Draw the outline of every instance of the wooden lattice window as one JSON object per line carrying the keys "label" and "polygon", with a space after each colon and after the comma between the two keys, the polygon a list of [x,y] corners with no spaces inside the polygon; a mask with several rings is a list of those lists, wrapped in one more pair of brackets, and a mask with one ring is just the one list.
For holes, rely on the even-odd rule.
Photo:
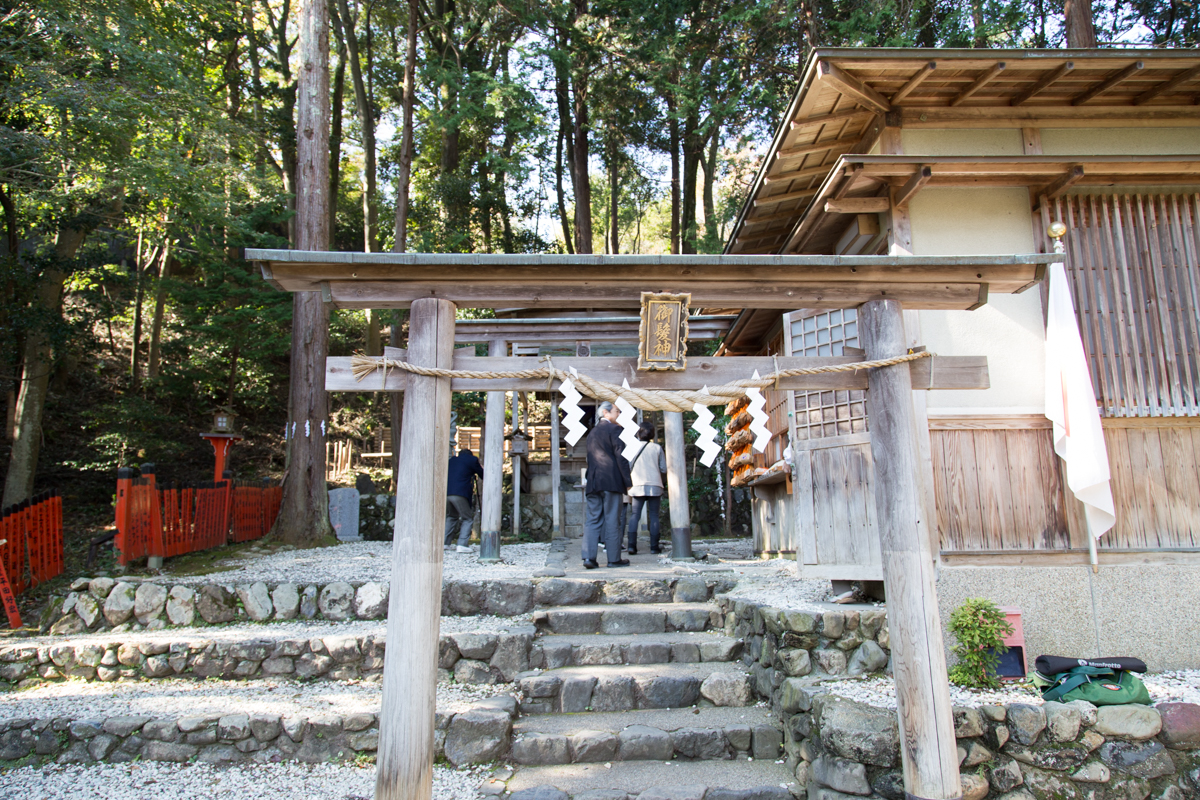
{"label": "wooden lattice window", "polygon": [[1105,417],[1195,416],[1200,410],[1200,194],[1120,194],[1068,196],[1043,204],[1043,222],[1062,221],[1068,228],[1065,244],[1073,298],[1097,398]]}
{"label": "wooden lattice window", "polygon": [[[865,390],[831,391],[793,392],[795,438],[799,441],[868,432]],[[789,356],[842,356],[846,347],[858,348],[857,323],[857,309],[794,312],[787,315],[786,322],[790,347]]]}

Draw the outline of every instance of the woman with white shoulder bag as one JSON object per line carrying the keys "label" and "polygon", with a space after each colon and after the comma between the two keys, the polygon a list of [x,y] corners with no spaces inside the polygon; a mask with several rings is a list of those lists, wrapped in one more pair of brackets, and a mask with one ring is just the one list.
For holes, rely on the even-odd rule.
{"label": "woman with white shoulder bag", "polygon": [[643,507],[647,509],[647,519],[650,537],[650,553],[660,554],[660,527],[659,518],[661,499],[663,492],[663,474],[666,470],[665,454],[663,448],[653,441],[654,427],[644,420],[639,427],[636,437],[644,443],[631,464],[632,485],[629,491],[632,501],[628,524],[628,554],[635,555],[637,551],[637,530]]}

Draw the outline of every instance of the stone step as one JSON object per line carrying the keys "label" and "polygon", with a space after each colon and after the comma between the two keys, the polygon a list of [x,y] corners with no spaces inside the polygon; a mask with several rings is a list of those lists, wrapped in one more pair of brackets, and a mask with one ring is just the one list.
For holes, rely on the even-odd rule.
{"label": "stone step", "polygon": [[541,787],[553,787],[576,800],[634,800],[640,797],[677,800],[787,800],[804,796],[804,790],[785,765],[772,761],[739,759],[730,761],[637,761],[585,764],[517,767],[505,784],[498,781],[484,782],[484,794],[496,794],[504,787],[511,793],[509,800],[551,799],[562,796],[551,792],[539,794],[531,791]]}
{"label": "stone step", "polygon": [[517,764],[538,765],[649,760],[731,760],[739,757],[774,760],[781,756],[782,734],[766,708],[708,708],[636,711],[579,715],[544,715],[521,718],[514,726],[510,759]]}
{"label": "stone step", "polygon": [[[185,763],[195,760],[216,763],[294,759],[306,762],[349,761],[376,751],[380,693],[377,686],[358,684],[281,686],[269,680],[232,684],[176,680],[106,685],[75,683],[0,695],[0,766],[34,755],[64,763],[125,762],[137,759]],[[488,691],[438,684],[436,725],[436,752],[457,765],[492,761],[508,753],[517,703],[511,695],[486,696]]]}
{"label": "stone step", "polygon": [[737,660],[741,653],[742,641],[714,632],[696,633],[679,632],[667,633],[623,635],[586,634],[564,635],[542,635],[534,642],[530,666],[551,669],[572,666],[667,663],[726,662]]}
{"label": "stone step", "polygon": [[522,676],[518,682],[521,693],[521,713],[538,714],[625,711],[637,709],[661,709],[684,708],[700,704],[727,707],[750,706],[754,700],[751,680],[739,664],[727,662],[614,665],[559,668]]}
{"label": "stone step", "polygon": [[644,634],[683,631],[698,631],[723,629],[723,614],[717,606],[707,603],[679,602],[666,606],[642,602],[617,605],[589,605],[558,608],[535,612],[533,621],[540,632],[558,634],[590,634],[597,633],[615,635]]}

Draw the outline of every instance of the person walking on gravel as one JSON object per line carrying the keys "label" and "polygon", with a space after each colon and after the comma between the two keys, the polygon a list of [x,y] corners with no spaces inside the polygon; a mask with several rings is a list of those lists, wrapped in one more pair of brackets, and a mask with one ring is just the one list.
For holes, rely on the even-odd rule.
{"label": "person walking on gravel", "polygon": [[637,532],[643,506],[647,508],[647,522],[650,539],[650,553],[660,554],[660,525],[659,516],[663,485],[662,474],[666,472],[665,454],[662,447],[653,441],[654,427],[648,422],[642,422],[636,437],[644,443],[631,464],[632,487],[629,492],[632,498],[632,506],[629,517],[628,540],[628,553],[634,556],[637,552]]}
{"label": "person walking on gravel", "polygon": [[619,516],[623,496],[632,484],[628,462],[621,454],[623,446],[619,438],[621,430],[616,421],[620,413],[611,402],[603,401],[598,408],[600,420],[589,434],[587,440],[586,509],[582,554],[584,566],[590,570],[599,566],[596,560],[599,540],[603,536],[608,567],[626,566],[631,562],[620,558],[622,533]]}
{"label": "person walking on gravel", "polygon": [[468,546],[474,514],[472,499],[474,495],[474,476],[483,477],[483,469],[479,460],[469,448],[462,448],[458,454],[448,460],[448,479],[444,545],[448,548],[454,545],[454,529],[458,528],[456,552],[461,553],[471,553]]}

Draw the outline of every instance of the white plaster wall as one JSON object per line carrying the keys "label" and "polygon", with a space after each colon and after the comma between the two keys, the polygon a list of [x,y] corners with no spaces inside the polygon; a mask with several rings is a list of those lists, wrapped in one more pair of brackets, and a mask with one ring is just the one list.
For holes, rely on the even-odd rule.
{"label": "white plaster wall", "polygon": [[957,156],[1007,156],[1024,154],[1020,129],[902,129],[902,145],[905,154],[914,155]]}
{"label": "white plaster wall", "polygon": [[1062,129],[1046,128],[1041,131],[1043,154],[1048,155],[1159,155],[1200,154],[1200,126],[1171,128],[1076,128]]}
{"label": "white plaster wall", "polygon": [[[1040,296],[1035,287],[1020,295],[990,295],[987,305],[975,311],[920,311],[921,340],[931,351],[945,355],[987,355],[991,389],[928,392],[929,413],[1042,413],[1044,409],[1044,327]],[[914,253],[921,255],[1009,255],[1035,252],[1028,192],[1025,188],[990,188],[982,189],[925,189],[910,204]]]}

